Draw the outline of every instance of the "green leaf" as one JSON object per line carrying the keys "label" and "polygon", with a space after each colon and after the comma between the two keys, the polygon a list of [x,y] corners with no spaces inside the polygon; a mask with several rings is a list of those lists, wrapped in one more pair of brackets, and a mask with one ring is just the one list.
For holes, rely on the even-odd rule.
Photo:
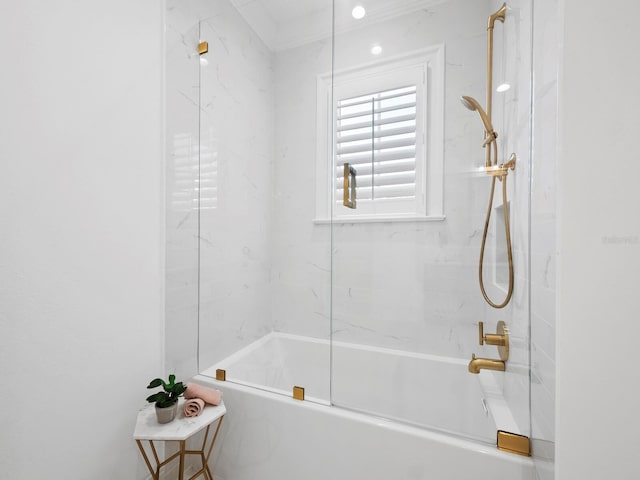
{"label": "green leaf", "polygon": [[151,403],[160,401],[163,399],[162,394],[165,392],[159,392],[157,393],[156,393],[147,397],[146,400]]}
{"label": "green leaf", "polygon": [[153,388],[155,388],[161,385],[163,385],[164,382],[159,378],[155,378],[157,379],[152,380],[147,387],[148,389]]}
{"label": "green leaf", "polygon": [[177,400],[169,399],[165,399],[167,400],[160,401],[156,403],[156,406],[162,408],[169,407],[176,403]]}

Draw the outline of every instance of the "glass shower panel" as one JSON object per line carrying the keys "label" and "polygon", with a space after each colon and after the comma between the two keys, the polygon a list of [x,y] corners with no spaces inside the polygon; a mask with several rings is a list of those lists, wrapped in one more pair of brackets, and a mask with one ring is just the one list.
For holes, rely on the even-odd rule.
{"label": "glass shower panel", "polygon": [[[419,8],[402,1],[371,3],[363,19],[353,19],[351,9],[336,1],[333,91],[330,126],[334,134],[330,192],[333,236],[331,401],[334,405],[491,443],[509,407],[508,376],[516,373],[482,372],[476,376],[466,370],[472,355],[499,358],[495,347],[478,346],[478,322],[484,320],[488,334],[499,319],[529,324],[526,308],[507,306],[507,317],[486,308],[478,286],[478,256],[491,180],[484,172],[483,127],[476,113],[467,111],[458,100],[463,94],[484,99],[486,82],[487,17],[493,12],[494,3],[451,0],[431,3],[428,8]],[[520,58],[507,58],[521,83],[511,98],[500,102],[502,111],[520,107],[515,117],[496,120],[497,131],[507,122],[521,121],[510,128],[508,148],[517,148],[522,159],[517,186],[510,187],[515,225],[527,232],[528,224],[529,90],[530,68],[523,53]],[[508,13],[517,17],[509,34],[519,36],[519,48],[530,49],[526,28],[531,17],[522,18],[528,3]],[[526,265],[520,264],[519,301],[526,301]],[[356,209],[344,205],[343,194],[356,183]],[[527,234],[518,238],[522,259],[528,258]],[[344,180],[344,162],[356,173]],[[529,340],[516,336],[515,341],[525,349]],[[515,433],[522,433],[528,426],[527,419]]]}
{"label": "glass shower panel", "polygon": [[166,152],[166,193],[166,284],[165,352],[168,371],[174,373],[180,378],[189,378],[197,373],[197,352],[194,348],[198,340],[198,212],[199,116],[198,112],[199,90],[199,61],[195,51],[199,36],[199,25],[184,27],[175,19],[169,18],[166,33]]}
{"label": "glass shower panel", "polygon": [[200,371],[213,376],[218,368],[226,369],[226,380],[291,396],[294,385],[305,388],[305,398],[329,402],[330,222],[315,223],[316,107],[317,75],[331,73],[331,1],[317,2],[315,10],[296,4],[212,1],[210,15],[200,23],[200,40],[208,42],[208,52],[200,56],[200,131],[201,137],[199,238],[200,242],[199,357]]}
{"label": "glass shower panel", "polygon": [[[486,332],[491,333],[499,321],[504,321],[509,328],[510,346],[506,374],[496,377],[498,395],[487,395],[497,424],[500,429],[531,437],[530,385],[530,203],[532,156],[532,111],[531,102],[532,78],[531,71],[532,49],[532,0],[514,0],[507,3],[506,18],[504,24],[496,22],[494,33],[493,110],[493,123],[499,134],[498,163],[506,162],[513,153],[517,154],[516,167],[507,177],[507,202],[513,251],[514,287],[512,299],[504,309],[491,308],[485,302],[483,317],[491,329]],[[502,198],[500,182],[497,182],[488,242],[490,254],[487,265],[493,265],[485,274],[485,282],[492,297],[500,300],[504,298],[508,283],[507,276],[508,268],[502,215],[505,207]],[[490,3],[492,12],[497,11],[503,3],[495,0]],[[489,352],[486,356],[495,356],[495,347],[476,347]],[[484,384],[485,391],[493,391],[487,374],[488,379]]]}
{"label": "glass shower panel", "polygon": [[272,126],[273,92],[271,69],[271,53],[230,2],[216,2],[216,13],[200,23],[200,40],[208,43],[208,52],[200,55],[200,134],[201,138],[199,199],[200,203],[199,227],[200,251],[200,304],[199,358],[201,372],[272,331],[269,293],[270,244],[270,206],[272,198],[271,172],[274,130]]}

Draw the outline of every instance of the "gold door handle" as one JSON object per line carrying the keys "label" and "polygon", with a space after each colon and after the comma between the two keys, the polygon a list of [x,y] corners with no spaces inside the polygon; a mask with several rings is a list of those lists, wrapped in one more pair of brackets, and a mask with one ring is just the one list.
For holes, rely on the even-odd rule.
{"label": "gold door handle", "polygon": [[356,177],[357,171],[348,163],[344,163],[343,184],[343,205],[349,208],[356,209]]}

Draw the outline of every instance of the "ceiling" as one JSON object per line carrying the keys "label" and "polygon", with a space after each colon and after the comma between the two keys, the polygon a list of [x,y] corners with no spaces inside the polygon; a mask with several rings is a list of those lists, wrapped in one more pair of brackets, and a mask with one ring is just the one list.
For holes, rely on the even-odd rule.
{"label": "ceiling", "polygon": [[[231,0],[231,2],[268,47],[275,51],[285,50],[330,36],[332,31],[333,0]],[[336,8],[336,31],[341,32],[418,10],[446,0],[335,0]],[[363,20],[354,20],[351,16],[351,10],[357,5],[363,5],[368,13]]]}

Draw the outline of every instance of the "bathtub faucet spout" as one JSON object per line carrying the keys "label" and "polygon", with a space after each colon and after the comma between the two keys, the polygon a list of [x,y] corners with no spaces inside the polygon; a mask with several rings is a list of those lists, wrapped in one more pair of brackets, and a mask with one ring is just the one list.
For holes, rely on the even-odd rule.
{"label": "bathtub faucet spout", "polygon": [[469,373],[477,374],[484,369],[498,371],[505,371],[505,362],[501,360],[498,360],[486,358],[476,358],[475,354],[472,354],[472,359],[469,363],[468,368]]}

